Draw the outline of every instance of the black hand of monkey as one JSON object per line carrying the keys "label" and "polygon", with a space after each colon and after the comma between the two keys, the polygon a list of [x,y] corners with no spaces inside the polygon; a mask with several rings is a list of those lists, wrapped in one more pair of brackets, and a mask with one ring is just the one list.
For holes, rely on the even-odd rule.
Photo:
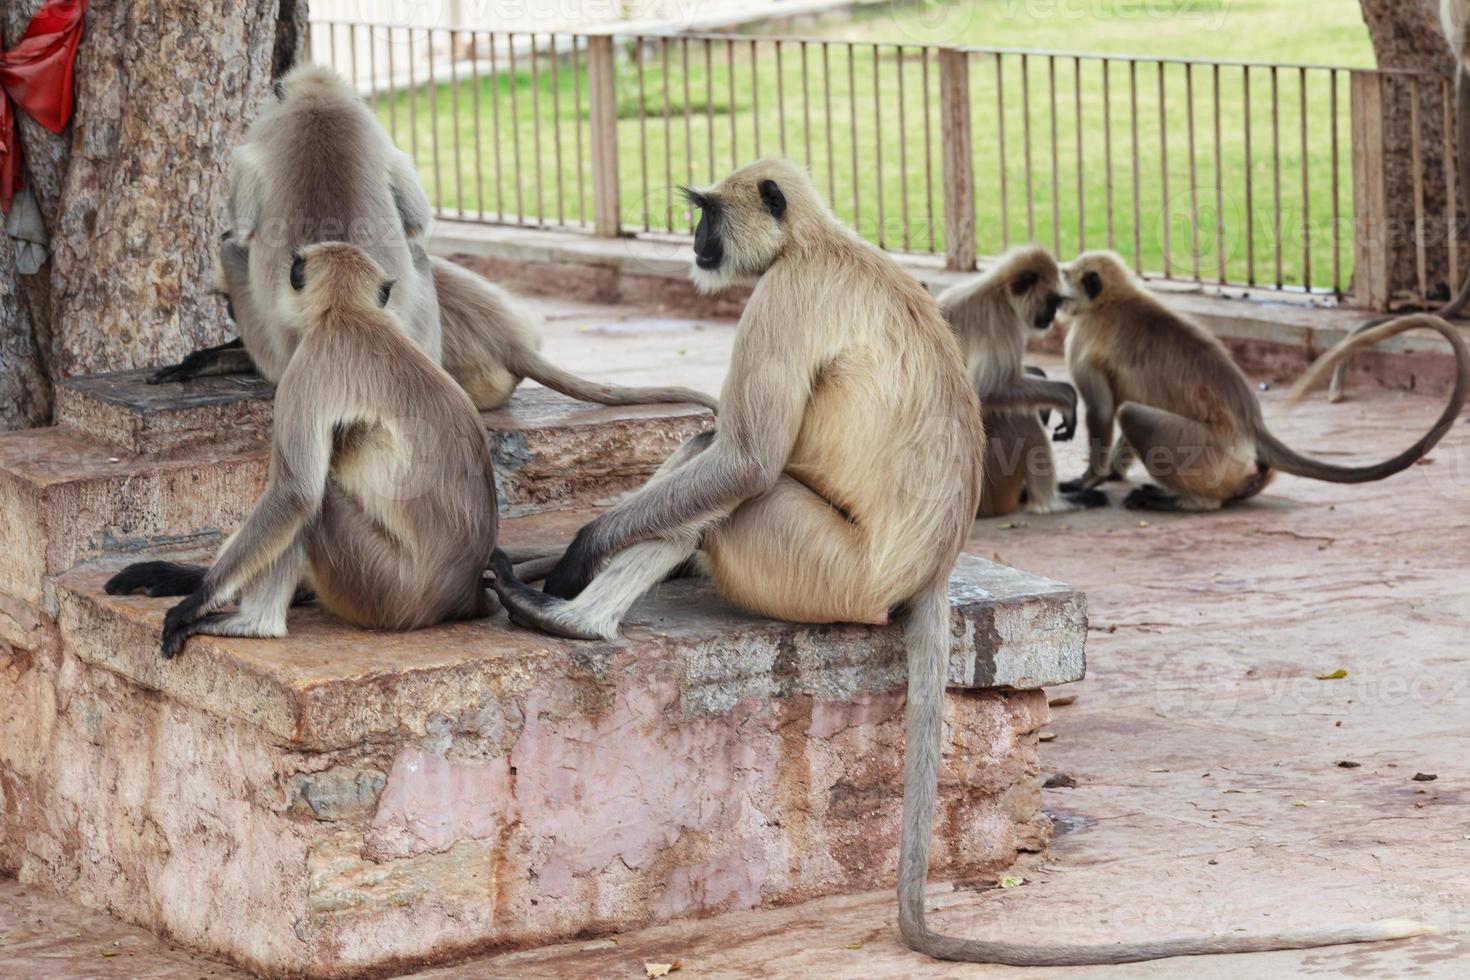
{"label": "black hand of monkey", "polygon": [[198,625],[203,618],[202,612],[207,602],[207,594],[201,590],[190,594],[186,599],[169,609],[165,617],[161,640],[161,654],[164,659],[172,659],[181,651],[187,639],[197,631]]}
{"label": "black hand of monkey", "polygon": [[1053,441],[1058,442],[1066,442],[1072,440],[1076,431],[1076,417],[1075,410],[1064,413],[1060,425],[1053,431]]}
{"label": "black hand of monkey", "polygon": [[238,349],[243,347],[242,339],[238,338],[217,347],[204,349],[190,353],[178,364],[163,367],[148,377],[147,383],[151,385],[185,382],[204,375],[213,366],[219,357],[219,352]]}
{"label": "black hand of monkey", "polygon": [[592,546],[588,527],[583,527],[555,567],[545,579],[544,590],[547,594],[564,599],[573,599],[583,591],[594,577],[599,560]]}
{"label": "black hand of monkey", "polygon": [[1083,476],[1075,479],[1065,481],[1058,484],[1058,490],[1064,494],[1073,494],[1083,492],[1090,488],[1087,482],[1087,477]]}

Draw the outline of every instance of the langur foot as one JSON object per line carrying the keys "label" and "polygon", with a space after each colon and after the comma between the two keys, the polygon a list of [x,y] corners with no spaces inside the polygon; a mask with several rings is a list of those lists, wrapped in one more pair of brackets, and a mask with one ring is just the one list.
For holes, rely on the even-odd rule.
{"label": "langur foot", "polygon": [[1075,509],[1092,509],[1110,506],[1110,500],[1105,493],[1097,489],[1078,491],[1062,495],[1071,504],[1075,505]]}
{"label": "langur foot", "polygon": [[1182,497],[1169,493],[1154,485],[1148,484],[1136,488],[1128,494],[1124,501],[1124,507],[1129,510],[1164,512],[1186,512],[1200,509],[1188,505]]}
{"label": "langur foot", "polygon": [[166,660],[171,660],[181,652],[188,638],[198,632],[201,624],[207,617],[203,612],[206,602],[206,595],[197,591],[190,594],[186,599],[169,609],[165,617],[160,644],[161,655]]}
{"label": "langur foot", "polygon": [[203,581],[206,571],[204,567],[165,561],[146,561],[132,564],[108,580],[103,589],[110,595],[128,595],[141,591],[149,597],[174,596],[185,596],[195,591]]}
{"label": "langur foot", "polygon": [[163,367],[148,377],[147,383],[153,385],[184,382],[207,376],[230,374],[252,373],[253,369],[243,354],[243,341],[238,338],[225,344],[212,348],[203,349],[189,354],[178,364]]}

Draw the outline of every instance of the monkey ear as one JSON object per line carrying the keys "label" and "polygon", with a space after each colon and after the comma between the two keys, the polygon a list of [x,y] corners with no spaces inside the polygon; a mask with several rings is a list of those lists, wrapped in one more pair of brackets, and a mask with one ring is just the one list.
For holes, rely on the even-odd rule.
{"label": "monkey ear", "polygon": [[293,257],[289,278],[292,288],[296,291],[301,291],[305,285],[305,260],[298,254]]}
{"label": "monkey ear", "polygon": [[273,92],[276,99],[283,102],[287,100],[287,91],[284,83],[280,81],[276,81],[273,85]]}
{"label": "monkey ear", "polygon": [[378,295],[378,303],[379,307],[385,307],[389,301],[393,288],[396,284],[396,279],[389,278],[383,281],[380,285]]}
{"label": "monkey ear", "polygon": [[783,217],[786,209],[786,200],[783,192],[774,180],[767,179],[760,182],[759,189],[762,202],[769,213],[775,218],[779,220]]}
{"label": "monkey ear", "polygon": [[1010,287],[1013,295],[1020,296],[1032,290],[1035,286],[1039,279],[1039,275],[1033,270],[1024,272],[1013,280]]}
{"label": "monkey ear", "polygon": [[1102,277],[1096,272],[1089,271],[1085,273],[1082,279],[1082,285],[1085,292],[1090,300],[1096,300],[1101,293],[1103,288]]}

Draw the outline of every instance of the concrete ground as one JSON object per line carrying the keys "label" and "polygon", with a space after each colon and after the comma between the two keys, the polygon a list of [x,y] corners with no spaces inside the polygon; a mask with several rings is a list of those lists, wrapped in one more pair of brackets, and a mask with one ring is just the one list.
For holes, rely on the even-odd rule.
{"label": "concrete ground", "polygon": [[[1459,423],[1426,463],[1382,484],[1338,487],[1282,477],[1250,504],[1208,516],[1142,515],[1117,508],[1049,517],[1023,515],[977,523],[969,546],[974,552],[1083,587],[1091,600],[1088,680],[1054,692],[1054,739],[1042,748],[1046,765],[1069,786],[1045,790],[1058,829],[1051,848],[1016,870],[1025,882],[1003,890],[986,881],[932,887],[933,924],[953,934],[1034,942],[1108,942],[1240,930],[1259,932],[1413,915],[1439,926],[1440,936],[1401,943],[1080,970],[1034,970],[1025,976],[1110,977],[1462,977],[1470,960],[1470,817],[1466,808],[1470,726],[1470,425]],[[924,961],[901,948],[889,892],[668,925],[628,935],[498,955],[420,977],[645,977],[648,964],[681,964],[680,977],[972,977],[1011,971]],[[717,391],[732,338],[728,323],[686,321],[634,310],[537,302],[548,321],[546,351],[553,359],[604,380],[678,382]],[[31,894],[12,882],[0,884],[0,977],[232,976],[182,954],[98,915]],[[1435,399],[1369,389],[1334,407],[1317,398],[1288,415],[1277,390],[1263,393],[1267,417],[1285,441],[1334,461],[1382,459],[1410,442],[1441,410]],[[1079,471],[1083,442],[1061,447],[1062,474]]]}

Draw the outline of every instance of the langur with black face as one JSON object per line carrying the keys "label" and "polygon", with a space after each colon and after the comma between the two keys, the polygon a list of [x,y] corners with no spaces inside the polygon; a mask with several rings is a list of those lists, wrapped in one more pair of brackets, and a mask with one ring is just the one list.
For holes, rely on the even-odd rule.
{"label": "langur with black face", "polygon": [[[498,522],[493,467],[478,413],[463,390],[407,336],[405,327],[389,309],[396,285],[377,262],[352,244],[326,243],[304,247],[288,274],[296,306],[287,310],[303,332],[277,389],[268,486],[250,516],[208,569],[161,561],[131,565],[106,584],[109,594],[188,595],[168,612],[162,633],[162,654],[171,659],[194,633],[256,637],[284,637],[288,609],[303,584],[330,613],[369,629],[408,630],[449,620],[489,615],[495,608],[481,581],[496,545]],[[238,597],[238,611],[219,612]]]}
{"label": "langur with black face", "polygon": [[[1378,465],[1350,467],[1326,463],[1294,451],[1269,432],[1252,385],[1217,338],[1200,324],[1170,309],[1138,282],[1118,255],[1097,251],[1080,257],[1065,268],[1071,299],[1066,346],[1070,371],[1086,406],[1090,459],[1086,473],[1063,489],[1087,490],[1122,472],[1130,456],[1140,460],[1157,483],[1132,490],[1124,505],[1134,509],[1207,512],[1260,494],[1278,470],[1302,477],[1336,483],[1362,483],[1385,479],[1414,465],[1451,429],[1463,407],[1470,384],[1470,352],[1456,330],[1443,319],[1428,315],[1403,317],[1347,339],[1311,368],[1302,384],[1309,385],[1358,349],[1417,328],[1433,329],[1448,340],[1457,358],[1458,376],[1448,405],[1432,428],[1403,453]],[[1122,442],[1114,443],[1115,427],[1122,429]]]}
{"label": "langur with black face", "polygon": [[270,383],[278,383],[302,335],[286,279],[293,257],[304,244],[341,239],[360,246],[398,282],[391,305],[415,343],[459,382],[482,411],[501,406],[524,376],[577,399],[615,405],[686,401],[717,408],[714,398],[684,387],[627,388],[593,383],[555,367],[540,354],[541,337],[536,325],[503,289],[452,263],[428,255],[422,244],[433,215],[410,157],[395,148],[377,119],[343,78],[325,67],[304,65],[281,79],[235,155],[231,204],[233,228],[220,244],[215,270],[216,288],[225,298],[240,339],[192,354],[181,363],[161,370],[149,380],[158,383],[255,370]]}
{"label": "langur with black face", "polygon": [[[1443,33],[1455,57],[1456,149],[1458,160],[1458,181],[1461,211],[1470,215],[1470,0],[1440,0],[1440,16]],[[1470,302],[1470,273],[1467,273],[1458,293],[1449,303],[1434,311],[1433,315],[1448,318],[1460,316]],[[1342,401],[1346,370],[1351,358],[1343,357],[1336,362],[1329,385],[1329,401],[1336,403]],[[1355,339],[1359,335],[1391,321],[1394,317],[1380,317],[1358,325],[1349,336]]]}
{"label": "langur with black face", "polygon": [[1059,513],[1108,504],[1107,497],[1099,490],[1059,493],[1052,454],[1041,412],[1056,409],[1062,420],[1054,435],[1056,441],[1069,441],[1075,432],[1077,393],[1069,383],[1048,380],[1038,369],[1027,369],[1023,363],[1028,335],[1050,330],[1064,298],[1059,266],[1049,252],[1037,246],[1025,246],[1002,256],[988,273],[944,291],[937,299],[942,312],[958,336],[969,374],[981,403],[986,435],[985,478],[978,517],[987,518],[1010,514],[1023,504],[1031,513]]}
{"label": "langur with black face", "polygon": [[503,556],[496,556],[496,590],[516,621],[570,637],[612,637],[631,602],[694,555],[724,597],[754,613],[797,622],[887,623],[892,610],[905,609],[908,688],[898,895],[900,928],[909,947],[937,958],[1019,965],[1087,965],[1195,954],[1325,945],[1418,934],[1417,924],[1294,933],[1260,939],[1245,936],[1086,947],[1051,947],[955,939],[932,932],[925,922],[925,894],[939,777],[943,704],[953,633],[947,582],[980,502],[984,437],[979,409],[957,342],[933,298],[891,258],[837,222],[804,172],[784,160],[766,160],[739,170],[711,189],[689,193],[703,213],[696,234],[696,283],[710,292],[753,277],[757,281],[739,325],[716,431],[687,443],[643,489],[581,530],[540,594],[517,581]]}

